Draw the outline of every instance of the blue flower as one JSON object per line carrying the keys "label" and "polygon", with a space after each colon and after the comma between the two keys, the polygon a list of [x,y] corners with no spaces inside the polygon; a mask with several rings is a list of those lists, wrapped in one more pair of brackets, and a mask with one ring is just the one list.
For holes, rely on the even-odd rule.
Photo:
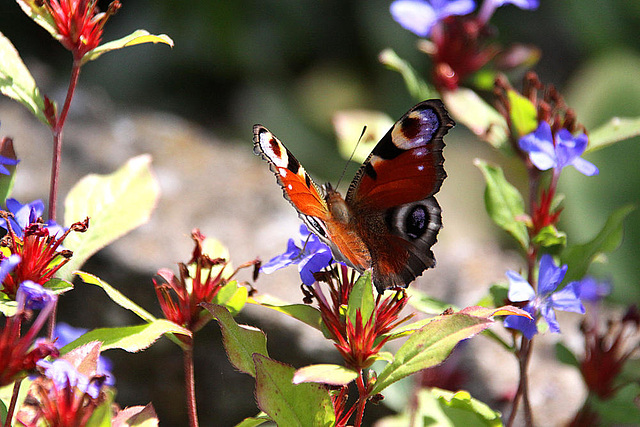
{"label": "blue flower", "polygon": [[610,294],[612,286],[610,282],[600,282],[590,276],[586,276],[579,283],[578,289],[579,293],[579,298],[583,301],[592,303],[596,303],[600,301],[605,297]]}
{"label": "blue flower", "polygon": [[[55,346],[60,349],[78,338],[87,332],[87,329],[79,328],[74,327],[63,322],[58,322],[54,330]],[[113,364],[109,358],[101,355],[99,357],[96,372],[97,375],[104,375],[106,379],[104,384],[108,386],[115,386],[115,377],[112,372]]]}
{"label": "blue flower", "polygon": [[584,133],[577,136],[573,137],[569,131],[565,129],[560,129],[555,136],[555,141],[549,124],[543,121],[539,125],[537,129],[533,132],[520,138],[519,145],[522,150],[528,153],[532,162],[538,169],[543,171],[553,168],[558,173],[565,167],[571,165],[575,167],[578,171],[587,176],[592,176],[598,174],[599,170],[596,166],[580,157],[587,148],[588,138]]}
{"label": "blue flower", "polygon": [[301,243],[299,247],[293,239],[289,239],[287,249],[284,253],[273,258],[261,266],[261,271],[268,274],[293,264],[297,264],[300,276],[304,284],[309,286],[316,282],[313,273],[320,271],[329,265],[333,258],[330,248],[322,242],[315,234],[311,234],[303,223],[300,228]]}
{"label": "blue flower", "polygon": [[90,380],[87,376],[81,373],[67,360],[60,358],[50,362],[45,360],[41,360],[36,364],[45,370],[44,375],[48,378],[52,380],[58,390],[63,390],[69,387],[76,388],[82,393],[87,393],[95,399],[98,398],[100,391],[100,384]]}
{"label": "blue flower", "polygon": [[520,316],[505,316],[504,327],[520,330],[526,338],[530,339],[538,332],[535,319],[539,313],[545,320],[551,332],[559,333],[560,329],[555,314],[554,309],[565,311],[576,312],[582,314],[586,311],[579,298],[579,282],[572,282],[557,292],[557,287],[563,280],[567,270],[566,264],[560,267],[556,266],[551,256],[546,254],[541,257],[538,278],[538,290],[537,294],[528,282],[517,273],[511,270],[506,273],[510,284],[508,297],[513,302],[528,302],[524,309],[531,314],[534,320],[530,320]]}
{"label": "blue flower", "polygon": [[[16,236],[21,238],[23,235],[23,231],[29,224],[37,222],[38,219],[42,217],[45,207],[44,203],[39,199],[27,204],[22,204],[15,199],[11,198],[6,200],[6,209],[14,216],[9,220],[12,229],[16,235]],[[55,236],[63,234],[65,229],[52,221],[48,221],[46,227],[49,231],[50,235]],[[0,217],[0,227],[7,229],[6,220]]]}
{"label": "blue flower", "polygon": [[13,254],[8,257],[2,259],[0,263],[0,286],[8,274],[12,272],[21,260],[21,256]]}
{"label": "blue flower", "polygon": [[0,155],[0,172],[1,174],[10,175],[11,172],[4,166],[6,165],[14,166],[19,163],[19,159],[13,159]]}
{"label": "blue flower", "polygon": [[56,295],[52,292],[42,287],[41,285],[30,280],[26,280],[21,283],[17,293],[16,300],[19,302],[24,299],[25,303],[24,307],[29,310],[41,310],[56,301],[57,299]]}
{"label": "blue flower", "polygon": [[522,9],[532,10],[538,8],[539,4],[539,0],[484,0],[484,1],[478,14],[480,21],[485,23],[489,21],[494,12],[498,7],[508,4],[512,4]]}
{"label": "blue flower", "polygon": [[439,21],[451,15],[465,15],[471,13],[475,8],[475,2],[472,0],[396,0],[391,4],[390,9],[393,19],[397,21],[401,26],[421,37],[428,37],[433,26]]}

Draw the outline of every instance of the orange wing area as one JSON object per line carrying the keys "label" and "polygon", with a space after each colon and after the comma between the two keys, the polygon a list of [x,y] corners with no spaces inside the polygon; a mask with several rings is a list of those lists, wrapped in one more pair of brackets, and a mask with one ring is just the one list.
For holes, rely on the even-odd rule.
{"label": "orange wing area", "polygon": [[299,213],[319,218],[324,220],[330,217],[326,203],[318,188],[295,157],[271,132],[261,125],[254,125],[254,152],[259,155],[269,163],[270,169],[275,175],[278,182],[282,188],[284,197],[290,202]]}

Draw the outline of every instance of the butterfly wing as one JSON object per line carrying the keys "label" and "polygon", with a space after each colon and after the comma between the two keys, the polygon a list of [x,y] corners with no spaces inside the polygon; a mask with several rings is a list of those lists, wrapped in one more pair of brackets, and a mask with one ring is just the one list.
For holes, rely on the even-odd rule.
{"label": "butterfly wing", "polygon": [[446,175],[443,165],[444,159],[442,152],[444,145],[443,137],[454,124],[440,100],[429,100],[418,104],[400,118],[376,146],[356,175],[348,190],[346,201],[350,208],[359,234],[370,252],[374,283],[380,292],[387,288],[405,287],[425,270],[435,265],[435,259],[430,248],[436,241],[438,231],[441,227],[440,207],[433,196],[439,190]]}
{"label": "butterfly wing", "polygon": [[289,150],[267,129],[261,125],[254,125],[254,152],[259,155],[269,163],[271,171],[275,174],[277,181],[282,188],[284,197],[291,203],[298,212],[301,218],[322,238],[328,239],[324,225],[314,219],[314,217],[324,221],[328,219],[330,215],[325,201],[318,187],[313,181],[302,166]]}

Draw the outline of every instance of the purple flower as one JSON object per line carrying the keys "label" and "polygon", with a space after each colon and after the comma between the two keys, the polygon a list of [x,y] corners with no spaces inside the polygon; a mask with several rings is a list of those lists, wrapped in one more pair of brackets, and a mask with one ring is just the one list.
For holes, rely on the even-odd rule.
{"label": "purple flower", "polygon": [[[63,322],[58,322],[54,330],[55,346],[60,349],[78,338],[87,332],[87,329],[73,327]],[[112,371],[113,364],[111,360],[106,357],[101,355],[98,359],[98,362],[96,372],[97,375],[104,375],[106,379],[104,384],[108,386],[115,386],[115,377],[111,371]]]}
{"label": "purple flower", "polygon": [[[29,224],[37,222],[43,215],[45,207],[43,202],[39,199],[27,204],[22,204],[15,199],[11,198],[6,200],[6,208],[13,216],[9,221],[12,228],[17,237],[23,238],[23,231]],[[48,221],[46,227],[49,231],[50,235],[55,236],[61,235],[64,233],[65,229],[53,221]],[[6,220],[0,217],[0,227],[7,229]]]}
{"label": "purple flower", "polygon": [[10,274],[21,261],[21,256],[13,254],[8,257],[2,259],[0,263],[0,286],[8,274]]}
{"label": "purple flower", "polygon": [[293,264],[297,264],[300,276],[304,284],[309,286],[316,282],[313,273],[320,271],[329,265],[333,258],[330,248],[321,241],[315,234],[311,234],[303,223],[300,228],[301,243],[298,247],[293,239],[289,239],[287,249],[284,253],[273,258],[261,266],[261,271],[268,274]]}
{"label": "purple flower", "polygon": [[[511,270],[506,273],[510,284],[508,297],[513,302],[529,302],[524,308],[536,319],[539,313],[546,321],[551,332],[559,333],[560,329],[555,314],[554,309],[565,311],[576,312],[582,314],[586,311],[579,298],[579,282],[571,282],[559,291],[555,291],[566,274],[567,268],[566,264],[560,267],[556,266],[551,256],[546,254],[541,257],[539,271],[537,294],[528,282],[517,273]],[[519,316],[505,316],[504,327],[520,330],[526,338],[530,339],[538,332],[535,320],[530,320]]]}
{"label": "purple flower", "polygon": [[77,369],[67,360],[60,358],[50,362],[45,360],[41,360],[36,364],[45,370],[44,375],[48,378],[52,380],[58,390],[63,390],[69,387],[76,388],[82,393],[88,393],[92,398],[97,398],[100,392],[100,384],[94,381],[90,381],[88,377],[83,374],[79,373]]}
{"label": "purple flower", "polygon": [[480,21],[487,23],[497,8],[506,4],[512,4],[522,9],[530,10],[537,9],[539,5],[539,0],[484,0],[484,1],[478,14]]}
{"label": "purple flower", "polygon": [[0,155],[0,172],[1,174],[10,175],[11,172],[4,166],[6,165],[14,166],[19,163],[19,159],[13,159]]}
{"label": "purple flower", "polygon": [[594,278],[590,276],[586,276],[580,281],[578,286],[579,298],[583,301],[592,303],[596,303],[600,301],[605,297],[610,294],[612,286],[610,282],[599,282]]}
{"label": "purple flower", "polygon": [[30,280],[26,280],[21,283],[16,296],[16,300],[20,303],[23,299],[25,308],[29,310],[41,310],[50,305],[57,300],[56,294],[42,287],[41,285]]}
{"label": "purple flower", "polygon": [[558,173],[565,167],[571,165],[575,167],[578,171],[587,176],[592,176],[598,174],[599,170],[596,166],[580,157],[587,148],[588,138],[584,133],[577,136],[573,137],[569,131],[565,129],[561,129],[556,133],[555,138],[548,123],[543,121],[539,125],[537,129],[533,132],[520,138],[519,145],[522,150],[528,153],[532,162],[538,169],[543,171],[553,168]]}
{"label": "purple flower", "polygon": [[421,37],[428,37],[432,28],[436,23],[451,15],[465,15],[471,13],[475,8],[475,2],[472,0],[396,0],[391,4],[390,9],[393,19],[397,21],[401,26]]}

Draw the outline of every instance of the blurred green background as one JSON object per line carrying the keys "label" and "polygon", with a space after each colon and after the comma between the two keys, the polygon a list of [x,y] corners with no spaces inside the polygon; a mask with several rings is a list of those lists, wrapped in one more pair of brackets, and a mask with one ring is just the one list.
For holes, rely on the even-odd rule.
{"label": "blurred green background", "polygon": [[[347,108],[371,108],[397,117],[414,104],[399,75],[382,67],[376,57],[382,49],[390,47],[426,76],[429,59],[414,48],[417,38],[393,21],[388,11],[390,0],[235,0],[231,1],[123,0],[123,7],[106,25],[104,41],[117,39],[139,28],[168,35],[176,42],[173,50],[163,46],[137,46],[106,55],[82,69],[81,85],[103,93],[114,103],[129,109],[150,109],[168,111],[199,123],[223,139],[242,141],[249,148],[253,123],[268,124],[281,137],[319,180],[336,180],[344,164],[324,160],[338,156],[330,118],[336,111]],[[510,6],[499,9],[492,20],[504,45],[514,42],[536,44],[542,51],[542,58],[535,68],[544,83],[554,83],[565,96],[568,104],[577,110],[579,120],[591,130],[614,116],[640,116],[640,0],[542,0],[540,9],[531,13]],[[566,229],[572,242],[582,242],[594,236],[614,209],[640,200],[640,140],[636,138],[602,150],[586,157],[600,168],[600,176],[587,178],[570,169],[562,175],[560,186],[567,195],[561,227]],[[67,84],[70,56],[43,30],[31,22],[13,0],[0,4],[0,30],[12,41],[36,76],[47,76],[46,81],[38,81],[46,93],[61,94]],[[601,278],[614,280],[614,300],[626,303],[640,301],[640,270],[638,263],[640,240],[640,213],[636,210],[626,221],[623,247],[609,256],[609,263],[592,269]],[[468,150],[475,151],[481,142],[469,136]],[[105,10],[108,1],[99,3]]]}

